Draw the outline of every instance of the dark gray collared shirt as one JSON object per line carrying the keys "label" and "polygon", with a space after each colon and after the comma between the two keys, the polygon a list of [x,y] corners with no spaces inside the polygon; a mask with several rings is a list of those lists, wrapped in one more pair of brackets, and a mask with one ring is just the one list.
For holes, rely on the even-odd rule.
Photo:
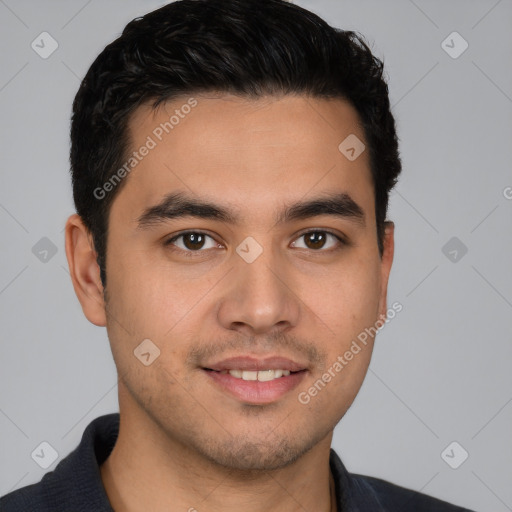
{"label": "dark gray collared shirt", "polygon": [[[119,413],[114,413],[98,417],[88,425],[77,448],[62,460],[53,471],[45,474],[40,482],[18,489],[0,498],[0,512],[113,512],[101,479],[100,466],[110,454],[117,439],[119,428]],[[331,448],[330,457],[330,466],[335,482],[337,508],[338,512],[473,512],[407,489],[376,478],[348,473],[337,454]]]}

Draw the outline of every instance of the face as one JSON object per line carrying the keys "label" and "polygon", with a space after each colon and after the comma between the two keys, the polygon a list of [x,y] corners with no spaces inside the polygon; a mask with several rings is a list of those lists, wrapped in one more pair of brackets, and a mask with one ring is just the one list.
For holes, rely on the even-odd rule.
{"label": "face", "polygon": [[[373,342],[370,336],[349,359],[344,356],[365,328],[373,327],[386,310],[386,287],[392,259],[393,226],[387,228],[384,255],[379,256],[375,220],[374,195],[367,149],[355,159],[348,159],[337,146],[351,134],[365,141],[356,111],[345,101],[286,96],[252,100],[229,96],[195,96],[195,104],[186,97],[153,110],[148,106],[140,107],[129,122],[133,150],[150,146],[131,171],[112,205],[109,220],[105,322],[120,380],[121,413],[150,419],[167,440],[225,467],[243,469],[272,469],[288,465],[327,437],[355,399],[369,365]],[[101,325],[100,305],[83,307],[91,320]],[[180,120],[165,132],[161,127],[178,109]]]}

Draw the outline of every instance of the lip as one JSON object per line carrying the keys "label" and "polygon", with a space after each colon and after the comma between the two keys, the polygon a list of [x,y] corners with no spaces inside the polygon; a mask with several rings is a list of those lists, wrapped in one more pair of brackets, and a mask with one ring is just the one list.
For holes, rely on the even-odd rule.
{"label": "lip", "polygon": [[307,369],[306,365],[281,356],[272,356],[264,358],[259,358],[248,356],[239,356],[229,358],[210,364],[204,365],[204,369],[214,370],[218,372],[226,370],[232,370],[234,369],[246,371],[259,371],[271,369],[275,370],[277,369],[288,370],[291,372],[298,372]]}
{"label": "lip", "polygon": [[[244,403],[254,405],[263,405],[275,402],[282,398],[291,391],[298,386],[305,377],[308,371],[304,369],[273,380],[264,382],[256,381],[246,381],[232,376],[228,373],[222,373],[204,368],[200,369],[217,389]],[[266,361],[267,366],[258,369],[271,369]],[[254,361],[251,367],[246,370],[254,369]],[[239,366],[230,369],[241,369]],[[282,369],[287,369],[280,366],[278,367]],[[234,358],[238,361],[240,358]]]}

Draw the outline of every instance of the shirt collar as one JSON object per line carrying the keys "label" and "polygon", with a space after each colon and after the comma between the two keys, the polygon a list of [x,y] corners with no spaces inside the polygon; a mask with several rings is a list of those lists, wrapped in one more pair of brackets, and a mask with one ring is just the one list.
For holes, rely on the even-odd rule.
{"label": "shirt collar", "polygon": [[[56,488],[53,482],[59,481],[60,497],[70,508],[79,512],[93,510],[100,512],[114,512],[109,502],[101,477],[100,466],[110,454],[116,442],[119,430],[120,413],[112,413],[95,418],[86,428],[79,445],[70,455],[61,461],[54,471],[45,475],[42,482]],[[337,512],[379,512],[384,510],[375,492],[364,479],[356,478],[348,472],[336,452],[331,448],[329,462],[331,471],[334,477],[336,498]],[[77,485],[80,490],[80,496],[76,491]],[[84,509],[84,501],[88,503]]]}
{"label": "shirt collar", "polygon": [[346,469],[336,452],[331,448],[329,461],[335,484],[337,512],[386,512],[374,490],[365,479],[360,478],[356,478],[350,473]]}

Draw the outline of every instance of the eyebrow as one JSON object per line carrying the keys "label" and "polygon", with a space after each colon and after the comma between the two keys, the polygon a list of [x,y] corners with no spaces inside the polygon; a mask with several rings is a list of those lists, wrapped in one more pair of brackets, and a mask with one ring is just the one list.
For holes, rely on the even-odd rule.
{"label": "eyebrow", "polygon": [[[188,217],[220,221],[226,223],[235,225],[239,223],[240,218],[237,213],[222,206],[205,200],[190,196],[183,192],[175,192],[166,195],[158,204],[146,208],[137,220],[137,229],[146,229],[173,219]],[[276,216],[275,223],[280,224],[293,221],[302,220],[322,215],[330,215],[355,222],[361,226],[365,226],[365,215],[363,209],[346,193],[336,193],[319,197],[311,200],[285,205],[284,209]]]}

